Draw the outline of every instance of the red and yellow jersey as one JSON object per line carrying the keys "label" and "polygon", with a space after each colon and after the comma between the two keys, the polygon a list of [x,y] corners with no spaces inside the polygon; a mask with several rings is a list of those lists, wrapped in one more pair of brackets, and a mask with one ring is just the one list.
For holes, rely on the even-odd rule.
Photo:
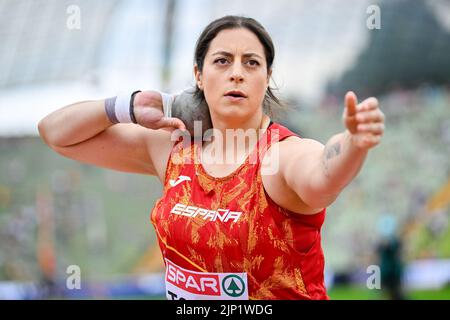
{"label": "red and yellow jersey", "polygon": [[167,166],[163,195],[156,203],[151,214],[151,220],[154,225],[166,267],[166,294],[169,299],[328,299],[324,283],[324,261],[320,232],[325,216],[325,209],[316,215],[301,215],[280,207],[271,199],[264,189],[261,176],[261,160],[270,146],[290,136],[297,135],[282,125],[272,122],[260,138],[254,150],[234,172],[225,177],[213,177],[206,172],[201,163],[201,142],[193,141],[187,145],[179,141],[174,146]]}

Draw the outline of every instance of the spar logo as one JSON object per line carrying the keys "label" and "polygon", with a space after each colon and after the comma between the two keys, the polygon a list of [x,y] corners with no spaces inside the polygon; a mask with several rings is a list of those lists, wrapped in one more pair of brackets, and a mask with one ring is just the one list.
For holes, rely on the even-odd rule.
{"label": "spar logo", "polygon": [[192,272],[188,270],[180,268],[168,260],[166,259],[167,264],[166,275],[166,281],[172,284],[181,289],[189,292],[194,294],[198,294],[216,296],[220,296],[220,285],[219,276],[216,274],[200,273]]}
{"label": "spar logo", "polygon": [[222,286],[223,290],[227,295],[232,297],[235,298],[241,296],[245,291],[245,283],[242,278],[237,275],[231,275],[225,276],[222,282]]}

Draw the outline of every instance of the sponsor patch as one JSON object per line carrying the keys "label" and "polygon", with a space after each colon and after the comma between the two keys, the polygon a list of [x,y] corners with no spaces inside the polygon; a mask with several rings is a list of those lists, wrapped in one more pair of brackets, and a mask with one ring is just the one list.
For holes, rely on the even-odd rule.
{"label": "sponsor patch", "polygon": [[165,258],[166,264],[166,271],[165,275],[166,289],[166,297],[170,300],[248,300],[248,290],[247,273],[212,273],[191,271],[180,267],[169,260]]}

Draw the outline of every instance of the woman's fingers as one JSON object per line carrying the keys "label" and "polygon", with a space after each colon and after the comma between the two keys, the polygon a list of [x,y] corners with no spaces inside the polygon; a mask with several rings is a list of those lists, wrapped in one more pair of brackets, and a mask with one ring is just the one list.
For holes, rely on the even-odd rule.
{"label": "woman's fingers", "polygon": [[356,133],[356,128],[357,124],[355,116],[357,111],[357,99],[356,94],[351,91],[349,91],[345,96],[345,108],[343,116],[344,119],[344,123],[346,127],[352,134]]}
{"label": "woman's fingers", "polygon": [[356,96],[353,92],[348,92],[345,97],[345,110],[343,114],[344,122],[346,127],[351,134],[352,140],[355,146],[369,149],[379,144],[384,133],[385,127],[384,123],[385,117],[383,113],[379,108],[379,103],[377,99],[373,97],[367,99],[358,104]]}
{"label": "woman's fingers", "polygon": [[358,112],[355,117],[358,124],[361,123],[382,122],[384,121],[384,114],[378,108],[374,110],[367,111],[363,110]]}
{"label": "woman's fingers", "polygon": [[357,110],[357,98],[355,93],[351,91],[348,91],[345,97],[345,103],[347,116],[351,117],[351,116],[355,115],[355,114]]}
{"label": "woman's fingers", "polygon": [[378,100],[376,98],[372,97],[371,97],[361,102],[357,107],[357,112],[362,111],[376,110],[379,106]]}
{"label": "woman's fingers", "polygon": [[161,93],[155,92],[147,91],[149,92],[142,92],[143,95],[139,96],[139,104],[135,103],[134,111],[136,119],[139,125],[152,129],[164,129],[168,131],[172,131],[178,129],[185,131],[186,127],[184,123],[179,119],[174,117],[165,117],[163,111]]}
{"label": "woman's fingers", "polygon": [[186,127],[185,125],[180,119],[171,117],[172,118],[166,117],[164,117],[154,124],[155,129],[165,128],[169,131],[174,131],[172,130],[178,129],[182,131],[186,131]]}
{"label": "woman's fingers", "polygon": [[357,125],[357,131],[359,132],[370,133],[376,135],[380,135],[384,133],[384,129],[385,127],[384,123],[361,123]]}

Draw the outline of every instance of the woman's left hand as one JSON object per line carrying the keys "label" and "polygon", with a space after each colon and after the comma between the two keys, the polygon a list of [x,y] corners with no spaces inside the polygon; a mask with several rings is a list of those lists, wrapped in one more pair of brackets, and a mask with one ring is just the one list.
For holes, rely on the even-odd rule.
{"label": "woman's left hand", "polygon": [[369,149],[379,144],[385,128],[384,123],[385,116],[379,108],[379,104],[377,99],[373,97],[369,98],[358,104],[356,94],[350,91],[345,95],[345,108],[343,116],[343,121],[347,129],[351,135],[352,143],[357,147],[365,149]]}

